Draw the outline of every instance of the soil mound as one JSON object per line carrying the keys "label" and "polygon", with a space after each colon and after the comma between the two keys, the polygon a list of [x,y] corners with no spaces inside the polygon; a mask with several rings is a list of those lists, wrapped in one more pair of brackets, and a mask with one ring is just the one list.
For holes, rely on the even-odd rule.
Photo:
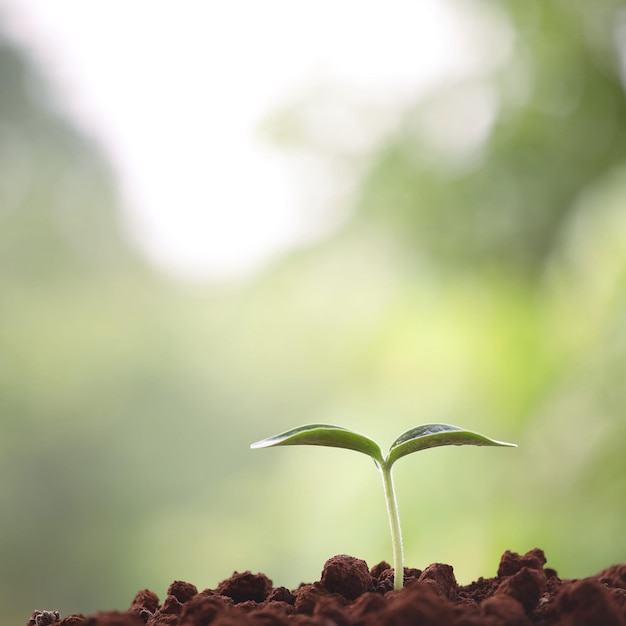
{"label": "soil mound", "polygon": [[101,612],[91,616],[73,615],[62,617],[55,611],[35,611],[26,626],[195,626],[430,626],[626,626],[626,564],[612,566],[593,576],[578,580],[561,580],[555,570],[545,567],[546,559],[542,550],[534,549],[524,555],[506,551],[501,558],[496,577],[478,580],[466,586],[457,585],[452,566],[436,563],[423,570],[405,568],[403,590],[393,590],[393,571],[387,562],[381,562],[370,569],[363,560],[345,555],[334,556],[326,562],[319,582],[301,585],[294,590],[274,586],[264,573],[236,572],[213,589],[199,590],[192,584],[180,581],[172,582],[162,603],[152,591],[144,590],[137,593],[128,610]]}

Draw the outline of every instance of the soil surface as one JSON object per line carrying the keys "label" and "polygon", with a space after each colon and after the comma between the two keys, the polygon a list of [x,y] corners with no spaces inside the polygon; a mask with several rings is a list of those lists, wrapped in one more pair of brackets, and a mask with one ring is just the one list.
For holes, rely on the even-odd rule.
{"label": "soil surface", "polygon": [[54,610],[34,612],[26,626],[219,626],[532,626],[626,626],[626,564],[611,566],[594,576],[577,580],[561,580],[555,570],[545,567],[546,559],[542,550],[534,549],[524,555],[506,551],[501,558],[496,578],[481,578],[466,586],[457,585],[452,566],[436,563],[423,570],[404,568],[404,589],[393,591],[393,571],[385,561],[370,569],[363,560],[345,555],[333,556],[324,566],[320,581],[301,585],[296,590],[273,586],[272,581],[262,573],[236,572],[213,589],[199,591],[193,584],[177,581],[171,584],[163,602],[152,591],[144,590],[137,593],[128,610],[101,612],[91,616],[73,615],[62,617]]}

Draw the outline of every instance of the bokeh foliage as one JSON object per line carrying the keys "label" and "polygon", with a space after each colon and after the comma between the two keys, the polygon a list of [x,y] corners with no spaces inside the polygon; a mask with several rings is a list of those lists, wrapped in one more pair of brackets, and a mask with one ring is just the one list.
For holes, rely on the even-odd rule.
{"label": "bokeh foliage", "polygon": [[[367,433],[386,447],[402,431],[423,422],[449,422],[520,444],[519,450],[437,450],[399,463],[396,472],[408,564],[419,568],[434,560],[452,563],[460,581],[493,574],[501,551],[541,547],[562,577],[585,576],[626,557],[623,529],[626,513],[626,414],[626,104],[623,72],[626,44],[620,2],[493,3],[468,4],[477,17],[494,10],[513,37],[504,63],[443,86],[409,108],[375,151],[356,156],[359,178],[349,202],[354,215],[334,238],[294,253],[248,284],[220,288],[182,285],[156,275],[137,258],[123,239],[113,176],[96,147],[72,128],[25,56],[5,41],[0,50],[0,603],[8,623],[20,623],[36,608],[76,612],[126,606],[136,591],[148,586],[161,595],[174,578],[212,587],[235,569],[264,571],[280,585],[316,579],[324,560],[335,553],[350,552],[373,563],[391,556],[379,480],[369,460],[328,450],[248,451],[249,442],[306,422],[332,422]],[[315,152],[303,122],[295,148]],[[345,155],[325,152],[321,157],[351,172]],[[299,107],[281,118],[298,130]]]}

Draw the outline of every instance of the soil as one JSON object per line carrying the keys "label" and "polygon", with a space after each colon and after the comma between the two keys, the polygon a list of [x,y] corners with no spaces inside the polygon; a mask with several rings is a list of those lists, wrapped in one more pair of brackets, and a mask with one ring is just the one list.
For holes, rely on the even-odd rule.
{"label": "soil", "polygon": [[218,626],[532,626],[626,626],[626,564],[611,566],[594,576],[577,580],[561,580],[555,570],[545,567],[546,559],[542,550],[534,549],[524,555],[506,551],[501,558],[496,577],[480,579],[466,586],[458,586],[451,566],[438,563],[430,565],[424,570],[405,568],[403,590],[393,590],[393,571],[387,562],[381,562],[370,569],[363,560],[345,555],[332,556],[324,566],[320,581],[302,585],[291,591],[284,587],[273,587],[272,581],[263,573],[237,572],[214,588],[200,591],[192,584],[180,581],[172,582],[162,603],[153,591],[144,590],[137,593],[128,610],[101,612],[91,616],[73,615],[62,617],[55,611],[34,611],[27,626]]}

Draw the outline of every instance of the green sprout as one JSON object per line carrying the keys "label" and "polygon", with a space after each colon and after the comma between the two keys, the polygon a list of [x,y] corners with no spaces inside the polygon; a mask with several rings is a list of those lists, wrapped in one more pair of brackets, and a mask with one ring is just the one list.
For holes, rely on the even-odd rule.
{"label": "green sprout", "polygon": [[394,566],[394,589],[400,589],[403,585],[403,555],[401,529],[391,470],[392,466],[400,457],[425,449],[447,445],[505,446],[516,447],[516,444],[494,440],[477,433],[454,426],[436,423],[418,426],[404,433],[393,442],[386,457],[377,443],[365,436],[342,427],[323,424],[313,424],[302,426],[251,444],[252,449],[289,445],[313,445],[343,448],[356,451],[370,456],[381,473],[391,534]]}

